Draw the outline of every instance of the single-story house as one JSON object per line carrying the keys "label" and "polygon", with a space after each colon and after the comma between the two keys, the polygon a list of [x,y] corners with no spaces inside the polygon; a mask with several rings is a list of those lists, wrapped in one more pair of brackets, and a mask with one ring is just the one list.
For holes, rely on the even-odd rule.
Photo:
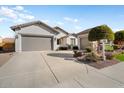
{"label": "single-story house", "polygon": [[56,30],[44,23],[40,21],[33,21],[31,22],[26,23],[22,24],[21,24],[14,26],[10,27],[14,32],[15,30],[16,35],[15,36],[15,50],[16,52],[27,51],[35,51],[50,50],[55,50],[56,48],[56,36],[58,33]]}
{"label": "single-story house", "polygon": [[[97,50],[98,46],[101,42],[102,41],[99,42],[95,41],[91,42],[88,40],[88,36],[89,32],[94,28],[90,28],[88,29],[87,29],[78,33],[77,36],[78,41],[78,45],[79,49],[84,49],[90,47],[96,50]],[[108,40],[104,43],[111,45],[113,44],[113,41],[110,41]]]}
{"label": "single-story house", "polygon": [[[30,22],[26,23],[13,26],[9,27],[14,31],[15,31],[15,50],[16,52],[27,51],[35,51],[50,50],[57,50],[59,46],[59,41],[63,40],[60,38],[62,37],[70,35],[69,34],[69,33],[58,27],[55,27],[53,28],[46,24],[40,21],[32,21],[34,22]],[[64,44],[67,44],[66,40]],[[65,41],[61,41],[63,42]]]}

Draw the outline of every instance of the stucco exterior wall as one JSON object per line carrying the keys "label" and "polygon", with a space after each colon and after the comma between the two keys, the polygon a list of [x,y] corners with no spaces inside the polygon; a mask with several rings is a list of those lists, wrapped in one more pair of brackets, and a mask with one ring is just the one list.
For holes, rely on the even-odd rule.
{"label": "stucco exterior wall", "polygon": [[60,33],[56,35],[53,36],[55,37],[54,44],[54,50],[59,49],[57,48],[61,45],[57,45],[57,39],[58,39],[67,35],[67,34],[58,29],[55,29]]}
{"label": "stucco exterior wall", "polygon": [[21,52],[21,33],[20,35],[17,31],[16,33],[15,40],[15,51],[17,52]]}
{"label": "stucco exterior wall", "polygon": [[18,33],[23,34],[36,35],[49,35],[53,36],[52,32],[51,34],[49,30],[50,29],[45,28],[47,27],[42,28],[38,26],[33,25],[31,26],[25,27],[20,29],[18,32]]}

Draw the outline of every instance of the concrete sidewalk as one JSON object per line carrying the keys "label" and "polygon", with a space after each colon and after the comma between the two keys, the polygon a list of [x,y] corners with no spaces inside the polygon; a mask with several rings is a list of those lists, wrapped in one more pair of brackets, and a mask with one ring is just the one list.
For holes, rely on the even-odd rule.
{"label": "concrete sidewalk", "polygon": [[[6,87],[10,88],[14,87],[25,88],[25,87],[30,88],[49,87],[53,88],[54,87],[66,88],[67,87],[75,88],[86,87],[124,87],[124,77],[123,73],[124,69],[124,64],[123,62],[110,67],[109,67],[99,70],[100,69],[96,69],[87,65],[75,62],[71,56],[72,52],[70,51],[51,51],[47,52],[43,51],[41,52],[27,52],[17,53],[5,64],[0,68],[0,87]],[[48,55],[52,53],[53,54],[60,54],[60,55],[56,57]],[[67,57],[68,55],[68,59]]]}

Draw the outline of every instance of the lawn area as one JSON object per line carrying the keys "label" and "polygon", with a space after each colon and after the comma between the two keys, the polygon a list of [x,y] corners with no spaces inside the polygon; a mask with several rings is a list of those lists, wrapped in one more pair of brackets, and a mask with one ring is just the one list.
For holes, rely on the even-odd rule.
{"label": "lawn area", "polygon": [[124,61],[124,54],[119,54],[115,56],[115,58],[121,61]]}
{"label": "lawn area", "polygon": [[113,50],[113,46],[107,45],[105,45],[105,50],[108,51],[112,51]]}

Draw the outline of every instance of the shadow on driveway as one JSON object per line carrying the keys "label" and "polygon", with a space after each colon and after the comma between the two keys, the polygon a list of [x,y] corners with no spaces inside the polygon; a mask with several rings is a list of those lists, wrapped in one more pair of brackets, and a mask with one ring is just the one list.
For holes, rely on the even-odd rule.
{"label": "shadow on driveway", "polygon": [[120,63],[116,60],[106,60],[105,62],[103,61],[96,62],[90,61],[86,60],[88,61],[78,60],[74,57],[73,58],[73,54],[69,53],[50,53],[46,55],[54,57],[64,58],[64,60],[72,60],[74,62],[81,64],[86,64],[95,68],[100,69],[114,65],[118,63]]}

